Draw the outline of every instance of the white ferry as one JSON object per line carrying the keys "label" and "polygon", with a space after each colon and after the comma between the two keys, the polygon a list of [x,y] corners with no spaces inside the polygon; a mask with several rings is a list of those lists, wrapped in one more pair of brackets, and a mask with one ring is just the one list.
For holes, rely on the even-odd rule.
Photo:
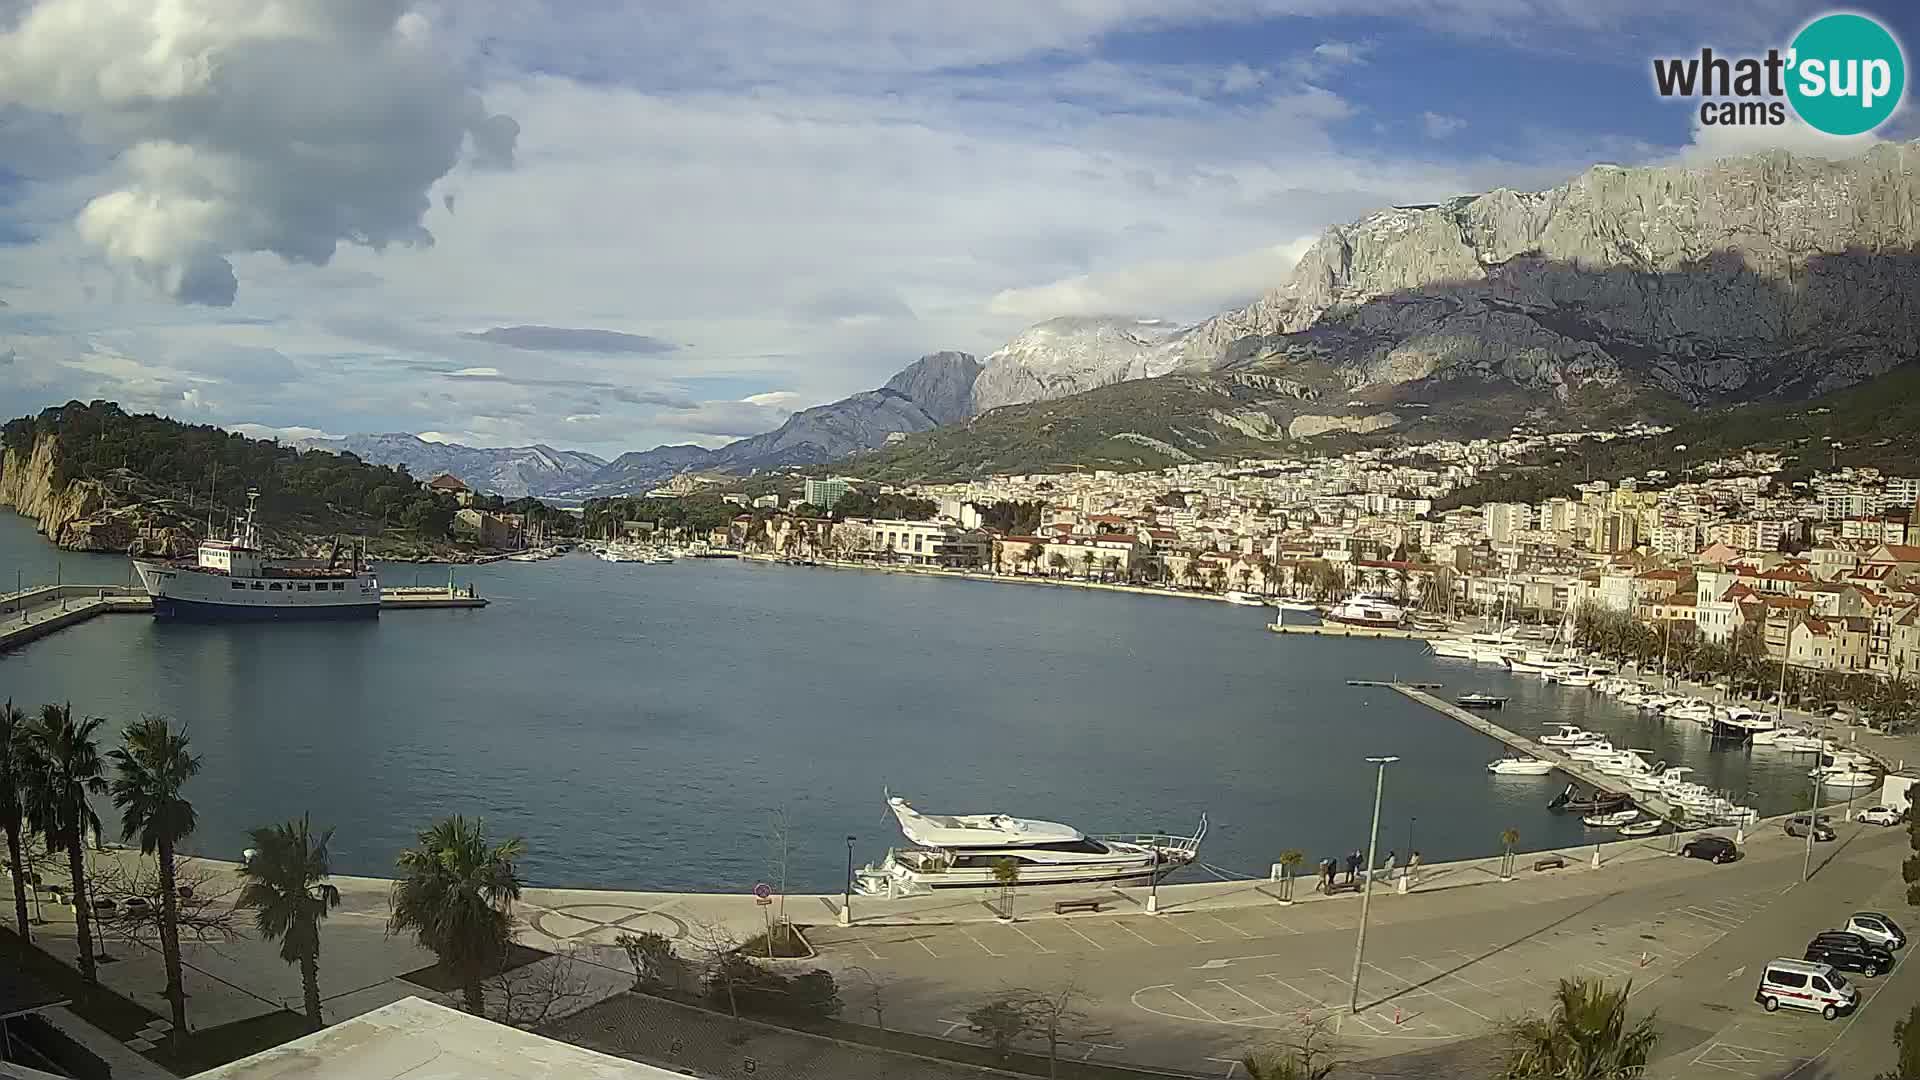
{"label": "white ferry", "polygon": [[1089,836],[1065,824],[995,814],[966,816],[922,814],[901,797],[887,798],[906,838],[919,847],[891,850],[878,866],[869,864],[856,873],[856,889],[866,895],[897,895],[923,892],[930,888],[994,887],[997,883],[995,865],[1009,859],[1018,866],[1018,885],[1095,882],[1120,883],[1161,878],[1194,861],[1208,826],[1204,813],[1194,836],[1182,837],[1156,835]]}
{"label": "white ferry", "polygon": [[381,591],[373,568],[357,557],[321,559],[270,559],[261,551],[254,521],[258,492],[249,491],[247,515],[229,541],[209,540],[200,544],[194,562],[134,558],[134,566],[152,602],[156,619],[219,621],[375,617],[380,611]]}

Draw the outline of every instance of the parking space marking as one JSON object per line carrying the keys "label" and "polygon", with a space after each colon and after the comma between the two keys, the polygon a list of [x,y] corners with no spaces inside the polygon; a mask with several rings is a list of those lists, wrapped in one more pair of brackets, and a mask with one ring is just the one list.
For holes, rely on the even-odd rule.
{"label": "parking space marking", "polygon": [[1115,919],[1113,925],[1138,939],[1149,946],[1157,947],[1158,944],[1127,925],[1125,920]]}
{"label": "parking space marking", "polygon": [[990,956],[1000,957],[1004,955],[994,950],[985,943],[963,928],[956,927],[962,935],[966,937],[978,946]]}
{"label": "parking space marking", "polygon": [[1415,956],[1408,955],[1401,958],[1405,960],[1409,960],[1433,970],[1439,977],[1450,978],[1474,990],[1484,993],[1495,993],[1487,987],[1466,978],[1459,974],[1457,970],[1447,969]]}
{"label": "parking space marking", "polygon": [[1063,926],[1099,951],[1105,951],[1105,947],[1074,926],[1071,920],[1060,920],[1059,925]]}
{"label": "parking space marking", "polygon": [[1259,908],[1249,909],[1253,914],[1274,927],[1288,934],[1297,935],[1303,934],[1304,932],[1281,920],[1277,915]]}
{"label": "parking space marking", "polygon": [[1208,912],[1199,913],[1217,924],[1245,938],[1252,939],[1255,935]]}
{"label": "parking space marking", "polygon": [[1237,989],[1230,984],[1223,980],[1209,980],[1215,985],[1249,1003],[1261,1011],[1261,1015],[1244,1018],[1250,1020],[1266,1019],[1280,1014],[1267,1005]]}
{"label": "parking space marking", "polygon": [[1008,927],[1030,942],[1042,953],[1051,953],[1055,951],[1050,949],[1014,924],[1008,923]]}
{"label": "parking space marking", "polygon": [[1446,995],[1424,986],[1412,982],[1372,962],[1366,962],[1365,966],[1370,967],[1391,979],[1402,984],[1407,992],[1426,995],[1467,1013],[1485,1022],[1491,1023],[1492,1019],[1485,1014],[1454,1000]]}
{"label": "parking space marking", "polygon": [[1193,1009],[1207,1019],[1217,1023],[1230,1023],[1221,1019],[1208,1010],[1199,1005],[1169,986],[1164,988],[1168,993]]}
{"label": "parking space marking", "polygon": [[1283,978],[1276,974],[1266,974],[1259,977],[1272,980],[1282,987],[1320,1008],[1329,1010],[1333,1007],[1313,995],[1305,992]]}
{"label": "parking space marking", "polygon": [[1163,924],[1178,930],[1186,934],[1197,942],[1204,944],[1213,943],[1213,939],[1203,938],[1189,930],[1178,921],[1179,916],[1170,916]]}

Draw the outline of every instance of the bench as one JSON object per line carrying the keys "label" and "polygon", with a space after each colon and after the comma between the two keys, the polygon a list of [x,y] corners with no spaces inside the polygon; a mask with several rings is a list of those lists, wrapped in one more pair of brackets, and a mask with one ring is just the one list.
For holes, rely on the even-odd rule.
{"label": "bench", "polygon": [[1535,861],[1532,868],[1535,872],[1563,868],[1568,865],[1566,859],[1557,855],[1540,858]]}
{"label": "bench", "polygon": [[1058,915],[1077,910],[1099,912],[1103,904],[1107,902],[1105,898],[1085,898],[1081,899],[1055,901],[1053,905],[1054,914]]}

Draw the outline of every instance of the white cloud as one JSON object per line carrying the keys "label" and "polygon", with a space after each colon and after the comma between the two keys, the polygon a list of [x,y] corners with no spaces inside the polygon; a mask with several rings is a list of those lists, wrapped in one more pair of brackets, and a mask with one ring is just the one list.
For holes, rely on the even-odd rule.
{"label": "white cloud", "polygon": [[119,155],[109,189],[90,200],[77,218],[78,233],[110,260],[177,301],[231,305],[238,285],[230,255],[264,250],[291,261],[324,265],[342,241],[377,248],[433,242],[422,223],[430,187],[454,167],[466,142],[480,164],[509,164],[518,125],[508,117],[490,115],[452,67],[439,57],[405,0],[174,0],[156,5],[110,0],[40,0],[0,40],[0,105],[12,103],[70,118],[83,137]]}
{"label": "white cloud", "polygon": [[1200,313],[1219,310],[1283,284],[1316,237],[1304,236],[1289,242],[1211,260],[1147,262],[1124,269],[1077,276],[1037,286],[1005,290],[994,295],[988,303],[989,312],[1036,321],[1060,315],[1120,315],[1153,316],[1166,312],[1196,322]]}
{"label": "white cloud", "polygon": [[1819,131],[1804,123],[1788,109],[1788,124],[1777,126],[1705,126],[1695,116],[1690,141],[1673,159],[1677,163],[1693,165],[1706,164],[1725,157],[1739,156],[1769,149],[1783,149],[1794,153],[1840,160],[1863,153],[1885,140],[1871,133],[1854,136],[1833,136]]}
{"label": "white cloud", "polygon": [[1467,126],[1467,121],[1459,117],[1425,110],[1421,115],[1423,131],[1431,139],[1444,139],[1456,133]]}
{"label": "white cloud", "polygon": [[317,428],[296,425],[280,427],[251,423],[229,425],[229,429],[254,439],[274,439],[284,444],[297,445],[312,440],[332,440],[345,437]]}

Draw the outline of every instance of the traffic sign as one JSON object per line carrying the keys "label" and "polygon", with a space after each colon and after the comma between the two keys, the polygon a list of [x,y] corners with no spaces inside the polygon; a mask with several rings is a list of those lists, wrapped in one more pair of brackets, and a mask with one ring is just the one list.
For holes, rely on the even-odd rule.
{"label": "traffic sign", "polygon": [[762,900],[768,899],[772,894],[771,887],[765,883],[758,883],[753,887],[752,892],[755,897]]}

